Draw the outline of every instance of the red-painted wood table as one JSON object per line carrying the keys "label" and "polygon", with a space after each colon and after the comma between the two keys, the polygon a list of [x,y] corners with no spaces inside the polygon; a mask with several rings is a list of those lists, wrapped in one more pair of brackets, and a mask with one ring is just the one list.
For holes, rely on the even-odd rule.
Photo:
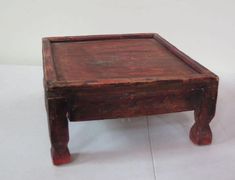
{"label": "red-painted wood table", "polygon": [[45,99],[48,116],[48,121],[50,134],[52,159],[54,164],[57,165],[70,162],[70,154],[67,146],[69,139],[68,121],[82,121],[124,117],[128,117],[194,110],[195,114],[195,122],[190,131],[190,137],[193,143],[201,145],[210,144],[212,139],[212,135],[209,124],[214,116],[215,112],[218,84],[218,77],[207,69],[187,56],[157,34],[126,34],[122,35],[107,35],[64,37],[55,37],[43,38],[43,56]]}

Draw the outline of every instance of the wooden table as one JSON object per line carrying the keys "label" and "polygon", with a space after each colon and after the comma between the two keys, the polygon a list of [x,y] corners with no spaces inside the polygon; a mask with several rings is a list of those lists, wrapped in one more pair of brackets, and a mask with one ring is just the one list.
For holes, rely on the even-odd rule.
{"label": "wooden table", "polygon": [[190,137],[193,143],[200,145],[210,144],[212,139],[212,134],[209,125],[215,113],[218,84],[218,77],[207,69],[196,62],[176,48],[157,34],[127,34],[123,35],[107,35],[43,38],[43,56],[45,99],[48,116],[48,120],[51,144],[51,152],[54,165],[66,164],[72,160],[67,146],[69,139],[68,121],[82,121],[148,115],[195,110],[195,122],[190,131]]}

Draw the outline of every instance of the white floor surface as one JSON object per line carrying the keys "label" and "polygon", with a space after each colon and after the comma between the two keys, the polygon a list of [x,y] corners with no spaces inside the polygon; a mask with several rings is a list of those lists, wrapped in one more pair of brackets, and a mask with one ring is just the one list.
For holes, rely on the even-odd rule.
{"label": "white floor surface", "polygon": [[51,180],[55,179],[60,180],[99,180],[103,179],[112,180],[193,180],[205,180],[209,179],[218,180],[235,180],[235,112],[235,76],[226,75],[220,76],[220,80],[219,93],[217,105],[217,113],[211,124],[213,135],[213,143],[208,146],[197,146],[192,144],[188,136],[190,128],[194,121],[192,112],[175,113],[163,115],[149,116],[127,119],[120,119],[70,123],[70,138],[69,147],[74,159],[72,163],[58,167],[52,165],[51,161],[49,148],[50,148],[46,113],[44,105],[44,101],[42,81],[42,68],[31,66],[20,66],[0,65],[0,180]]}

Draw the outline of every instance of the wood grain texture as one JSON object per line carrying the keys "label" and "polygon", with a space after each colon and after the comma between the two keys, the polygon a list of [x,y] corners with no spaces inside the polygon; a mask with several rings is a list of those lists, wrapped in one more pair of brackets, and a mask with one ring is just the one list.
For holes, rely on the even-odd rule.
{"label": "wood grain texture", "polygon": [[207,69],[186,55],[157,34],[126,34],[122,35],[106,35],[84,36],[60,37],[43,38],[43,51],[44,83],[48,113],[49,126],[51,134],[52,150],[52,155],[54,164],[62,164],[70,161],[70,156],[67,146],[68,140],[68,130],[67,125],[68,121],[79,121],[105,119],[123,117],[127,117],[175,112],[195,110],[195,123],[190,132],[190,137],[193,142],[200,145],[211,143],[212,135],[209,124],[214,116],[215,112],[218,83],[218,77]]}
{"label": "wood grain texture", "polygon": [[[109,79],[109,80],[121,78],[129,78],[150,77],[183,76],[193,74],[198,74],[195,71],[171,53],[159,43],[155,39],[127,39],[115,40],[95,41],[64,43],[63,42],[57,43],[52,43],[53,54],[56,62],[56,70],[58,75],[58,80],[63,81],[75,81],[78,79],[83,83],[97,81],[95,80]],[[175,71],[175,69],[181,69],[181,71]],[[66,58],[66,63],[63,62]]]}
{"label": "wood grain texture", "polygon": [[54,165],[58,165],[70,162],[71,160],[70,153],[67,146],[68,145],[69,137],[68,123],[67,114],[67,110],[68,112],[67,106],[66,99],[62,98],[56,98],[52,99],[47,97],[47,93],[45,93],[45,99],[46,107],[48,114],[48,124],[51,143],[51,154],[53,161]]}

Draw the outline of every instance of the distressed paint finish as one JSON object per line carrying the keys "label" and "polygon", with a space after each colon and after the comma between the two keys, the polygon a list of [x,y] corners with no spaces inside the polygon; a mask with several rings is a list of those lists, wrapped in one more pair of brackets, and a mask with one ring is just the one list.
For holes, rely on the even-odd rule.
{"label": "distressed paint finish", "polygon": [[191,129],[190,133],[190,137],[193,143],[200,145],[210,144],[212,139],[212,135],[209,124],[215,114],[216,103],[218,84],[218,77],[207,69],[196,62],[176,48],[157,34],[126,34],[122,35],[105,35],[43,38],[43,58],[44,76],[45,98],[48,116],[48,121],[51,143],[51,150],[53,162],[56,165],[64,164],[71,160],[69,151],[67,146],[69,139],[68,121],[82,121],[148,115],[194,110],[195,114],[195,123]]}
{"label": "distressed paint finish", "polygon": [[49,132],[51,143],[51,152],[54,164],[57,165],[63,164],[71,161],[71,159],[69,151],[67,146],[69,141],[69,135],[68,126],[67,113],[68,111],[66,99],[60,97],[58,98],[50,98],[48,97],[46,91],[45,94],[45,102],[48,115],[48,120]]}

